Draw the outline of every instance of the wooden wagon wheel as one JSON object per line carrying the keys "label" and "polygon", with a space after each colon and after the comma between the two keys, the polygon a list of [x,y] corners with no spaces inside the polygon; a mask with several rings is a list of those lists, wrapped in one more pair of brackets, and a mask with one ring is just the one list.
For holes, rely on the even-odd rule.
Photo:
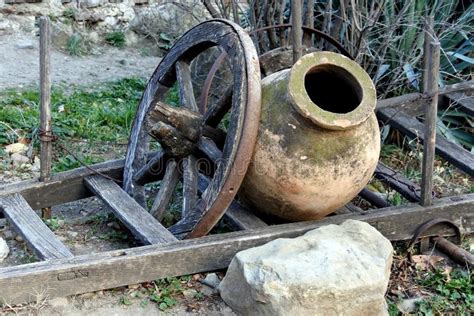
{"label": "wooden wagon wheel", "polygon": [[[183,196],[182,219],[169,229],[174,235],[187,238],[197,237],[207,234],[220,219],[235,196],[246,172],[255,145],[261,106],[260,74],[257,54],[250,38],[241,27],[229,21],[215,19],[198,25],[187,32],[178,40],[156,69],[148,83],[137,110],[129,141],[124,172],[124,190],[137,200],[141,205],[145,205],[144,185],[150,182],[163,180],[150,212],[160,220],[179,180],[183,182]],[[190,64],[194,58],[207,49],[216,45],[227,53],[232,69],[233,83],[218,102],[206,109],[199,110],[194,95],[190,69]],[[199,159],[208,159],[214,162],[209,184],[202,194],[198,195],[199,168],[197,163]],[[179,86],[180,107],[173,107],[164,103],[165,94],[175,83]],[[159,141],[162,149],[149,158],[150,134]],[[219,124],[225,117],[229,122],[225,133],[219,128]],[[178,170],[181,162],[184,170]]]}

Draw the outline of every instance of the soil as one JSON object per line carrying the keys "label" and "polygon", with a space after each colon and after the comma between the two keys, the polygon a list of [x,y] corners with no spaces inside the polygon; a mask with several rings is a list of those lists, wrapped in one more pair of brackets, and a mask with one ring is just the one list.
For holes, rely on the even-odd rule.
{"label": "soil", "polygon": [[[69,86],[74,85],[89,86],[98,82],[106,82],[134,76],[149,77],[159,63],[160,57],[143,56],[138,48],[119,49],[111,46],[102,46],[94,49],[92,55],[78,57],[53,49],[51,55],[51,72],[53,85],[60,85]],[[39,38],[28,34],[16,34],[14,35],[0,35],[0,89],[11,88],[19,88],[38,85],[39,79]]]}

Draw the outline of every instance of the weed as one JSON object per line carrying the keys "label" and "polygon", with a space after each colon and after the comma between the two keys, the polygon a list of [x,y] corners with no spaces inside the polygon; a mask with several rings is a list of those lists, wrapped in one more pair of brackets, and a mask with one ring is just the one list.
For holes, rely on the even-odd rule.
{"label": "weed", "polygon": [[63,12],[63,16],[66,18],[71,20],[74,19],[76,13],[76,9],[72,8],[66,8]]}
{"label": "weed", "polygon": [[82,35],[78,33],[75,33],[71,35],[67,41],[66,46],[66,50],[70,55],[75,56],[81,56],[87,54],[87,53],[89,49],[88,45],[89,46]]}
{"label": "weed", "polygon": [[158,306],[160,310],[165,310],[177,304],[177,300],[176,297],[183,292],[184,289],[182,284],[190,281],[192,276],[184,276],[177,278],[167,278],[154,281],[154,288],[150,289],[148,296],[149,300],[155,302]]}
{"label": "weed", "polygon": [[121,232],[117,231],[114,230],[106,233],[99,236],[99,239],[110,241],[125,241],[129,239],[129,235],[125,232]]}
{"label": "weed", "polygon": [[474,310],[474,285],[472,282],[472,272],[455,269],[450,274],[440,269],[429,271],[421,275],[417,281],[420,285],[424,286],[427,290],[433,293],[432,296],[422,301],[418,306],[421,314],[426,315],[454,313],[461,316]]}
{"label": "weed", "polygon": [[[55,134],[59,136],[59,142],[72,151],[77,156],[86,163],[93,163],[100,162],[104,158],[93,154],[94,151],[103,150],[103,146],[97,146],[97,143],[109,142],[115,146],[121,143],[126,144],[135,112],[146,82],[139,78],[130,78],[111,83],[102,84],[100,88],[92,90],[84,88],[71,93],[67,93],[60,89],[53,89],[52,96],[53,129]],[[0,146],[16,142],[23,137],[31,140],[38,150],[39,143],[36,134],[39,123],[39,93],[35,90],[18,91],[10,89],[0,93]],[[54,171],[62,171],[81,166],[77,160],[61,149],[55,148],[55,153],[59,153],[60,157],[54,161]],[[80,143],[80,151],[70,148],[79,141]]]}
{"label": "weed", "polygon": [[123,32],[121,31],[112,31],[114,32],[107,33],[105,37],[106,42],[110,45],[115,47],[122,48],[125,46],[126,42],[125,36]]}
{"label": "weed", "polygon": [[128,297],[124,296],[120,298],[119,303],[122,305],[129,306],[133,304],[133,303]]}
{"label": "weed", "polygon": [[49,219],[46,219],[45,221],[46,225],[52,230],[54,231],[58,229],[62,226],[61,223],[61,221],[65,221],[61,218],[59,217],[53,217]]}

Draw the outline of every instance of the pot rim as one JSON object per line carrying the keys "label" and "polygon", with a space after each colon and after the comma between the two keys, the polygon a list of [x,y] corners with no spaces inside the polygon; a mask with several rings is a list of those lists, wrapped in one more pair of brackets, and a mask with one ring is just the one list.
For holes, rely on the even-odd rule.
{"label": "pot rim", "polygon": [[[323,52],[316,52],[305,55],[296,62],[291,69],[289,76],[288,92],[294,108],[304,117],[310,120],[321,127],[334,130],[346,130],[365,122],[372,113],[373,115],[376,105],[376,91],[373,83],[371,79],[364,69],[355,62],[340,54],[325,51]],[[312,101],[307,92],[304,84],[306,75],[310,73],[320,66],[333,66],[341,68],[352,76],[357,82],[361,91],[361,100],[356,108],[346,113],[336,113],[325,110]]]}

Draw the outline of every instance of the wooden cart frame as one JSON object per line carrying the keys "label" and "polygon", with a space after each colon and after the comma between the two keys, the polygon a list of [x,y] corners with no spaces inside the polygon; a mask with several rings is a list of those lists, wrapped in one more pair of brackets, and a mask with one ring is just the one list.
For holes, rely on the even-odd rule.
{"label": "wooden cart frame", "polygon": [[[39,297],[61,297],[105,289],[163,278],[226,268],[235,254],[242,250],[261,245],[277,238],[295,237],[315,228],[330,224],[338,224],[348,219],[360,220],[371,224],[390,240],[408,240],[420,224],[434,218],[442,217],[456,223],[464,234],[472,234],[474,227],[474,193],[431,200],[431,193],[428,203],[417,204],[422,199],[421,188],[400,174],[379,163],[375,176],[388,183],[391,187],[413,203],[395,207],[365,189],[359,195],[379,209],[364,211],[350,204],[332,216],[316,221],[274,225],[269,225],[253,213],[234,204],[230,206],[225,215],[227,219],[238,231],[186,240],[178,240],[161,225],[156,225],[134,200],[111,179],[122,180],[125,160],[115,160],[45,177],[41,180],[31,180],[0,187],[0,204],[5,217],[24,239],[35,254],[43,261],[0,269],[0,302],[12,304],[35,300]],[[45,208],[93,196],[98,196],[145,246],[80,256],[74,256],[44,223],[34,210]],[[416,102],[426,102],[423,94],[412,94],[379,101],[377,108],[378,117],[408,137],[423,140],[427,132],[433,132],[432,122],[428,120],[426,126],[400,110]],[[474,176],[474,155],[438,135],[435,143],[425,142],[425,155],[430,152],[427,148],[431,146],[436,153],[470,176]],[[448,87],[439,92],[450,97],[450,93],[474,88],[472,81]],[[434,235],[452,235],[453,231],[446,228],[425,232],[425,236]],[[423,174],[423,185],[431,183],[432,174]],[[472,111],[472,104],[460,104],[461,111]],[[427,158],[433,163],[434,153]],[[296,58],[301,54],[295,49]]]}

